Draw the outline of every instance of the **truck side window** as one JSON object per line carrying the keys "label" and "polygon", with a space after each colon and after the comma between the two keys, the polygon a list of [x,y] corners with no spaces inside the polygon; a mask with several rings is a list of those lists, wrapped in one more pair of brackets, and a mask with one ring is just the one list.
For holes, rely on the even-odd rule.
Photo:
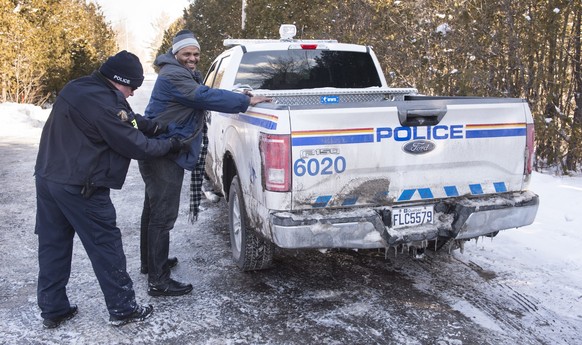
{"label": "truck side window", "polygon": [[209,87],[219,87],[226,67],[231,56],[225,56],[219,60],[215,61],[211,66],[208,72],[204,81],[204,84]]}
{"label": "truck side window", "polygon": [[254,89],[284,90],[295,89],[303,89],[327,87],[344,88],[364,88],[376,86],[381,86],[379,74],[370,54],[363,52],[343,51],[309,50],[296,49],[298,50],[248,52],[244,54],[234,84],[244,84],[249,85]]}
{"label": "truck side window", "polygon": [[213,82],[214,87],[219,87],[220,85],[225,72],[225,70],[228,65],[228,63],[230,59],[230,55],[228,55],[221,59],[218,66],[216,75],[214,83]]}
{"label": "truck side window", "polygon": [[204,85],[209,86],[207,87],[212,87],[214,80],[216,72],[216,68],[217,62],[215,61],[211,66],[204,80]]}

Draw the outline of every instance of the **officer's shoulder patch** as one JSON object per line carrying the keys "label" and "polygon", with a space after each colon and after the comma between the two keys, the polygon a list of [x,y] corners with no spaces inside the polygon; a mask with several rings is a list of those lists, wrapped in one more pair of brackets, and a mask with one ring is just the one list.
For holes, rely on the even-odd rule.
{"label": "officer's shoulder patch", "polygon": [[126,111],[124,110],[120,110],[117,115],[122,121],[128,121],[128,115]]}

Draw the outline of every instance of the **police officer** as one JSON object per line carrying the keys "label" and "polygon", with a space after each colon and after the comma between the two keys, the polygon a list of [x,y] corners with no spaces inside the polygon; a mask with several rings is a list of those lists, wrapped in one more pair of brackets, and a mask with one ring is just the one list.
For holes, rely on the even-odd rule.
{"label": "police officer", "polygon": [[178,152],[183,144],[174,138],[159,140],[147,138],[144,134],[155,135],[160,131],[157,124],[133,113],[126,99],[142,84],[144,78],[141,64],[137,56],[126,51],[122,51],[107,59],[93,74],[69,82],[59,94],[42,132],[35,169],[37,204],[36,227],[39,243],[38,251],[39,269],[37,296],[44,327],[53,328],[77,314],[77,306],[69,302],[66,291],[66,287],[70,276],[74,233],[78,235],[89,257],[104,296],[112,325],[119,326],[130,322],[146,320],[154,310],[151,305],[140,306],[136,303],[132,280],[126,270],[126,259],[123,249],[120,229],[116,225],[116,212],[110,198],[110,188],[120,189],[124,182],[131,159],[143,160],[163,156],[170,152]]}

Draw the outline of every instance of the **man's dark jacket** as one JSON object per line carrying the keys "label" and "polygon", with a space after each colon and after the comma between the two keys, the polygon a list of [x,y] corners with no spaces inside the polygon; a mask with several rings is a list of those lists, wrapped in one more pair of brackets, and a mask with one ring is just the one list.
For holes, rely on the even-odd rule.
{"label": "man's dark jacket", "polygon": [[201,76],[198,71],[194,72],[179,63],[170,51],[157,57],[154,64],[160,68],[151,96],[150,101],[145,111],[146,117],[153,119],[168,130],[159,137],[165,138],[171,136],[189,139],[190,146],[189,150],[169,155],[178,165],[187,170],[193,170],[199,158],[202,140],[202,126],[204,125],[206,110],[228,113],[236,113],[246,111],[250,103],[250,97],[242,94],[220,89],[210,88],[202,84]]}
{"label": "man's dark jacket", "polygon": [[71,185],[84,185],[89,178],[96,187],[121,188],[125,180],[131,159],[143,160],[163,156],[170,150],[171,144],[168,140],[148,139],[134,124],[133,119],[141,120],[140,115],[134,114],[123,94],[98,72],[94,72],[92,75],[73,80],[64,87],[58,96],[42,132],[34,174],[53,182]]}

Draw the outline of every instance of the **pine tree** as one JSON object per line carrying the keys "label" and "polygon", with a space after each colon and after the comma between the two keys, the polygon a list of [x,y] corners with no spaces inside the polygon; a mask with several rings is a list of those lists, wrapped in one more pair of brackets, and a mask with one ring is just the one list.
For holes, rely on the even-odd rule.
{"label": "pine tree", "polygon": [[18,1],[0,0],[0,34],[2,38],[0,45],[0,66],[2,74],[2,101],[9,101],[41,104],[50,99],[71,79],[87,74],[96,68],[110,55],[116,51],[113,34],[99,8],[82,0],[24,0]]}

